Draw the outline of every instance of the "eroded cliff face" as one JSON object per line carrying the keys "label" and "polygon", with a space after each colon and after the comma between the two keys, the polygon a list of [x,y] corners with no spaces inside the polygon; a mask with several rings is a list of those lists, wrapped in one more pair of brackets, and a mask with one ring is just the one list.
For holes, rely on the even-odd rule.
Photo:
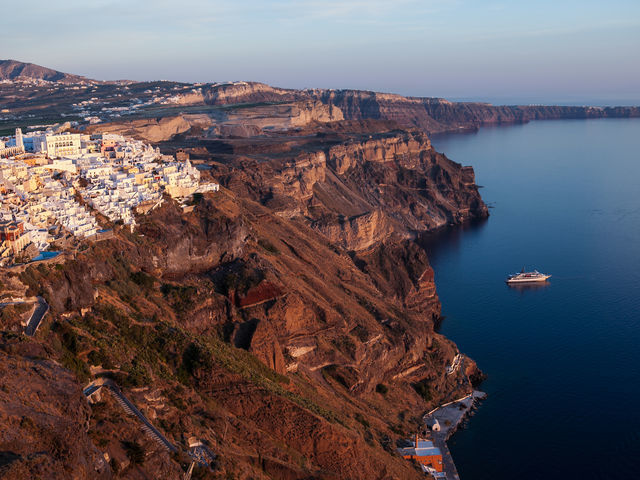
{"label": "eroded cliff face", "polygon": [[432,133],[444,130],[448,127],[429,113],[428,106],[433,103],[450,103],[443,99],[406,97],[398,95],[367,91],[349,90],[310,90],[309,94],[314,98],[318,98],[324,103],[336,106],[342,110],[346,119],[352,120],[369,119],[378,119],[392,121],[406,128],[418,128],[427,133]]}
{"label": "eroded cliff face", "polygon": [[216,118],[216,126],[211,133],[222,136],[227,132],[233,132],[232,128],[238,129],[242,127],[252,129],[242,136],[254,136],[265,130],[287,130],[293,128],[306,126],[314,122],[320,123],[344,120],[343,114],[340,109],[334,106],[323,103],[317,100],[307,100],[291,103],[286,103],[270,105],[257,105],[243,106],[232,109],[227,109],[216,112],[212,116]]}
{"label": "eroded cliff face", "polygon": [[[228,165],[215,167],[214,172],[226,186],[240,194],[248,195],[284,217],[303,216],[307,223],[334,243],[349,250],[359,250],[367,248],[394,235],[409,239],[413,234],[487,215],[487,209],[477,192],[472,167],[463,167],[435,151],[425,135],[417,131],[390,130],[385,132],[347,136],[323,136],[323,144],[307,143],[287,148],[285,152],[279,152],[279,158],[266,162],[245,156],[233,159]],[[252,150],[243,144],[243,152]]]}
{"label": "eroded cliff face", "polygon": [[236,85],[214,86],[208,95],[207,102],[213,104],[226,104],[256,102],[286,102],[313,99],[330,106],[339,108],[347,120],[375,119],[393,121],[406,128],[418,128],[429,134],[473,130],[485,125],[523,123],[533,120],[554,119],[615,118],[640,117],[640,108],[634,107],[535,106],[495,106],[490,104],[477,102],[451,102],[442,98],[424,97],[409,97],[393,94],[356,90],[330,90],[322,89],[300,90],[288,90],[271,87],[263,84],[242,82]]}
{"label": "eroded cliff face", "polygon": [[[634,109],[608,110],[556,107],[496,107],[359,91],[283,90],[260,84],[239,82],[205,86],[202,93],[185,101],[209,104],[207,114],[137,120],[93,127],[161,143],[165,152],[184,147],[195,162],[207,164],[202,176],[218,180],[224,187],[197,200],[190,214],[171,200],[139,219],[136,233],[114,225],[114,239],[90,244],[52,262],[1,272],[0,294],[45,297],[52,308],[34,339],[16,336],[21,320],[13,317],[0,325],[0,424],[11,426],[0,430],[0,474],[13,478],[181,478],[189,462],[155,446],[109,394],[90,407],[82,400],[81,387],[98,374],[110,376],[183,454],[191,436],[205,441],[218,456],[211,470],[195,471],[197,477],[256,479],[398,479],[423,478],[423,474],[395,453],[395,441],[422,428],[420,413],[470,391],[472,382],[482,378],[473,360],[465,358],[464,367],[450,375],[445,372],[459,349],[433,329],[440,316],[440,304],[427,254],[413,238],[422,232],[487,216],[471,167],[460,166],[434,150],[425,132],[470,129],[486,123],[522,122],[534,118],[635,115]],[[145,451],[133,466],[124,449],[133,442]],[[115,462],[104,464],[104,452]]]}
{"label": "eroded cliff face", "polygon": [[222,215],[207,202],[191,216],[181,216],[179,207],[173,204],[168,204],[153,217],[154,221],[142,223],[140,233],[155,240],[152,244],[136,249],[136,263],[146,270],[156,272],[162,276],[183,275],[188,272],[193,273],[206,272],[214,265],[230,261],[241,255],[250,233],[240,211],[230,205],[226,215]]}
{"label": "eroded cliff face", "polygon": [[224,105],[244,103],[281,102],[288,102],[310,98],[299,91],[279,88],[256,82],[235,82],[231,83],[210,85],[203,91],[205,102],[212,105]]}
{"label": "eroded cliff face", "polygon": [[88,126],[88,131],[115,131],[153,142],[167,141],[181,135],[204,138],[253,137],[269,131],[306,127],[313,124],[345,120],[354,121],[377,120],[394,123],[401,128],[416,128],[427,134],[475,130],[484,125],[523,123],[533,120],[556,119],[623,118],[640,116],[640,107],[537,106],[506,106],[475,102],[452,102],[441,98],[425,97],[409,97],[393,94],[355,90],[335,90],[317,89],[301,90],[283,89],[255,82],[237,82],[204,86],[202,93],[186,95],[180,101],[184,105],[212,105],[212,109],[205,114],[189,114],[186,106],[183,114],[155,119],[141,119]]}
{"label": "eroded cliff face", "polygon": [[[421,427],[420,413],[442,402],[467,393],[478,370],[470,359],[464,370],[448,376],[445,370],[458,352],[456,346],[433,329],[441,313],[433,273],[424,250],[412,239],[417,233],[487,215],[470,167],[463,167],[434,151],[424,132],[402,130],[395,122],[329,120],[340,111],[317,101],[307,104],[315,117],[304,117],[298,127],[294,118],[284,131],[254,124],[257,136],[226,136],[201,128],[192,142],[206,152],[206,174],[224,185],[220,192],[204,194],[189,213],[168,198],[162,206],[137,219],[136,233],[116,226],[114,239],[87,245],[56,265],[31,266],[11,276],[28,286],[27,295],[43,295],[52,307],[47,324],[29,344],[44,344],[47,357],[74,371],[76,390],[97,372],[107,371],[174,444],[184,448],[187,437],[204,439],[218,455],[216,475],[234,474],[237,478],[319,478],[390,479],[421,478],[422,474],[395,453],[395,440]],[[122,416],[117,403],[105,398],[91,409],[88,429],[94,446],[112,458],[123,459],[123,442],[133,437],[148,453],[141,466],[115,467],[123,478],[136,478],[140,471],[149,477],[180,478],[181,460],[153,449]],[[279,105],[285,118],[296,105]],[[89,456],[80,443],[73,455]]]}
{"label": "eroded cliff face", "polygon": [[312,99],[305,99],[294,102],[271,104],[234,105],[234,107],[213,109],[206,114],[184,114],[156,118],[119,121],[91,125],[86,128],[87,133],[97,132],[104,133],[114,132],[153,143],[164,142],[177,138],[194,137],[209,139],[232,137],[253,137],[262,135],[266,132],[281,131],[308,126],[313,124],[340,121],[344,119],[342,112],[338,107]]}
{"label": "eroded cliff face", "polygon": [[[176,445],[193,435],[206,440],[219,456],[218,473],[232,472],[239,478],[420,478],[420,473],[394,453],[394,438],[409,434],[420,423],[416,415],[437,402],[468,390],[468,372],[450,376],[443,373],[457,351],[453,344],[433,331],[440,308],[426,254],[414,242],[393,236],[352,253],[334,244],[302,216],[287,217],[259,202],[224,189],[208,195],[188,215],[170,201],[139,220],[139,235],[118,230],[114,239],[94,244],[60,266],[30,267],[19,276],[33,294],[44,294],[53,309],[36,342],[47,345],[45,356],[60,360],[78,376],[66,390],[80,392],[90,365],[110,368],[129,396]],[[179,478],[179,465],[165,454],[151,450],[144,436],[135,436],[135,424],[124,421],[116,403],[105,398],[90,415],[89,429],[96,450],[123,459],[121,442],[135,438],[150,454],[141,467],[118,467],[123,478],[135,478],[136,469],[165,478]],[[79,442],[65,462],[87,463],[91,455]],[[60,415],[70,424],[78,419],[67,411]],[[413,387],[424,383],[422,398]],[[87,419],[79,421],[86,430]]]}
{"label": "eroded cliff face", "polygon": [[405,127],[416,127],[429,134],[470,130],[474,130],[484,125],[523,123],[533,120],[558,119],[613,118],[640,117],[640,108],[634,107],[545,106],[505,106],[476,102],[451,102],[441,98],[419,97],[410,97],[366,91],[350,90],[309,90],[310,96],[330,105],[334,105],[342,110],[346,119],[355,120],[370,118],[394,121]]}
{"label": "eroded cliff face", "polygon": [[191,114],[193,115],[184,114],[186,115],[170,116],[158,118],[141,119],[97,124],[88,126],[86,130],[89,133],[97,132],[104,133],[116,133],[154,143],[168,140],[180,134],[190,131],[193,127],[204,128],[209,128],[213,123],[212,119],[206,115]]}

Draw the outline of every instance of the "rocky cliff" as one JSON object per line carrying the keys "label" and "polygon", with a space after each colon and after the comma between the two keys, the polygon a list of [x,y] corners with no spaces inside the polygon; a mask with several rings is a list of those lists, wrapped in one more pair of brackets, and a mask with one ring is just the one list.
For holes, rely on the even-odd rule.
{"label": "rocky cliff", "polygon": [[212,119],[206,115],[201,115],[194,114],[190,115],[184,115],[155,118],[148,118],[93,125],[88,126],[85,130],[89,133],[99,132],[102,133],[116,133],[154,143],[169,140],[177,135],[190,131],[194,127],[201,129],[209,128],[213,123]]}
{"label": "rocky cliff", "polygon": [[[394,439],[411,432],[419,422],[415,415],[436,402],[469,388],[466,375],[446,376],[443,371],[456,353],[455,346],[432,330],[440,308],[425,252],[411,241],[390,240],[352,254],[332,244],[302,217],[286,218],[252,199],[227,191],[207,195],[189,215],[171,202],[140,219],[139,235],[120,230],[115,239],[93,245],[63,264],[27,268],[19,278],[29,286],[29,294],[43,294],[52,307],[51,316],[29,348],[44,347],[38,355],[56,360],[73,371],[65,392],[74,392],[82,415],[63,410],[60,421],[75,426],[92,440],[76,442],[62,458],[53,451],[52,458],[64,469],[94,468],[95,449],[120,460],[123,446],[137,441],[148,454],[140,466],[114,461],[100,472],[134,479],[140,471],[175,479],[181,464],[154,449],[132,422],[122,422],[118,405],[105,399],[89,409],[79,396],[81,385],[88,380],[90,370],[108,369],[125,390],[175,444],[184,445],[182,439],[193,436],[206,440],[219,456],[215,475],[233,474],[240,478],[419,478],[420,474],[392,452]],[[15,470],[28,451],[11,444],[5,448]],[[32,426],[16,424],[13,433],[19,435]],[[59,403],[64,399],[55,386],[49,392]],[[13,409],[6,398],[0,402],[0,412]],[[44,437],[45,426],[35,425],[34,434]],[[59,381],[46,377],[42,386]],[[17,404],[30,404],[25,396]]]}
{"label": "rocky cliff", "polygon": [[351,90],[310,90],[309,94],[325,103],[336,106],[342,110],[346,119],[363,119],[367,118],[391,120],[405,127],[416,127],[430,134],[437,133],[476,129],[483,125],[518,123],[525,123],[532,120],[557,119],[612,118],[640,117],[640,107],[612,107],[566,106],[495,106],[490,104],[473,102],[452,102],[439,98],[404,97],[399,95],[385,94],[375,92]]}
{"label": "rocky cliff", "polygon": [[[533,120],[556,119],[623,118],[640,116],[640,107],[537,106],[495,106],[487,103],[467,102],[451,102],[441,98],[413,97],[359,90],[300,90],[282,89],[255,82],[235,82],[235,83],[204,85],[201,93],[191,93],[181,98],[169,116],[112,122],[88,127],[89,131],[119,131],[151,142],[163,142],[178,137],[181,141],[186,137],[207,139],[235,137],[255,137],[266,132],[308,128],[316,124],[341,121],[363,122],[374,120],[393,123],[398,127],[408,129],[416,128],[428,134],[474,130],[484,125],[523,123]],[[184,113],[176,115],[174,110],[182,106]],[[187,113],[193,105],[199,113]],[[206,104],[212,108],[202,110]]]}
{"label": "rocky cliff", "polygon": [[[470,167],[463,167],[435,151],[422,129],[406,129],[383,115],[365,119],[365,95],[355,102],[322,99],[312,92],[283,91],[256,84],[232,84],[205,91],[212,108],[205,116],[145,119],[106,126],[111,130],[160,141],[160,149],[184,148],[223,189],[191,199],[192,211],[167,198],[162,206],[138,218],[135,233],[114,224],[114,238],[96,243],[87,242],[55,263],[34,265],[10,272],[12,292],[21,283],[27,296],[42,295],[52,308],[34,339],[19,339],[22,350],[10,351],[17,370],[30,367],[36,348],[39,361],[66,373],[65,393],[50,391],[78,408],[56,411],[58,424],[81,424],[75,435],[79,440],[64,455],[51,450],[51,466],[81,476],[91,469],[106,478],[180,478],[188,466],[185,454],[191,436],[205,441],[218,457],[214,465],[195,471],[200,478],[367,479],[423,479],[423,474],[395,453],[395,442],[421,428],[420,414],[437,404],[468,392],[479,372],[470,358],[463,373],[445,374],[458,349],[434,329],[441,312],[433,274],[425,252],[413,239],[418,233],[488,215]],[[180,452],[173,456],[161,450],[143,434],[134,417],[124,417],[120,405],[107,395],[88,407],[77,394],[95,376],[110,376]],[[6,445],[4,455],[15,470],[32,453],[27,447]],[[30,425],[12,421],[14,434],[28,437]],[[0,413],[14,409],[8,396],[0,399]],[[46,439],[48,424],[36,425],[35,433]],[[18,323],[6,322],[8,336]],[[400,100],[392,96],[374,102]],[[54,380],[44,375],[43,385]],[[110,459],[103,466],[96,458]]]}
{"label": "rocky cliff", "polygon": [[[66,118],[81,121],[89,116],[101,118],[103,127],[116,130],[122,127],[131,134],[155,142],[166,141],[184,134],[199,135],[205,132],[205,137],[258,136],[263,130],[305,127],[315,122],[329,122],[344,119],[355,121],[370,120],[391,121],[404,128],[417,128],[428,134],[472,130],[483,125],[517,123],[546,119],[591,118],[623,118],[640,116],[640,107],[538,106],[498,106],[475,102],[454,102],[432,97],[407,97],[395,94],[356,90],[310,89],[302,90],[278,88],[257,82],[235,82],[200,84],[188,84],[166,81],[133,82],[129,81],[96,81],[31,64],[12,60],[0,60],[0,79],[32,81],[28,87],[14,85],[10,82],[0,86],[0,103],[25,126],[51,124]],[[67,83],[92,83],[92,90],[60,88],[54,91],[44,84],[38,84],[37,80]],[[142,123],[122,122],[121,112],[126,112],[126,117]],[[7,123],[7,134],[12,130]],[[81,105],[84,113],[78,112]]]}
{"label": "rocky cliff", "polygon": [[429,115],[445,126],[447,131],[454,131],[464,129],[475,129],[483,125],[491,125],[517,123],[524,123],[534,120],[561,119],[614,118],[640,117],[640,107],[610,107],[570,106],[496,106],[480,103],[432,102],[424,106]]}
{"label": "rocky cliff", "polygon": [[[252,145],[227,140],[224,145],[247,153],[223,165],[214,165],[213,174],[231,189],[259,201],[281,215],[287,217],[301,216],[314,228],[336,244],[350,250],[362,250],[393,235],[409,239],[413,234],[487,215],[487,210],[478,193],[472,169],[463,167],[434,151],[427,137],[419,131],[394,130],[392,126],[377,124],[375,133],[359,125],[349,134],[343,130],[338,134],[329,128],[319,131],[311,141],[306,133],[298,137],[287,135],[285,149],[272,141],[267,145],[257,138]],[[273,161],[263,162],[268,148],[276,150]],[[261,158],[252,158],[248,151],[260,151]]]}
{"label": "rocky cliff", "polygon": [[146,118],[89,125],[84,130],[88,132],[115,132],[153,143],[165,142],[177,138],[181,140],[186,136],[204,139],[217,138],[250,137],[259,136],[266,132],[281,131],[322,123],[340,121],[344,119],[341,110],[335,106],[324,104],[317,100],[306,100],[297,102],[268,105],[246,105],[215,109],[206,114],[185,114],[155,118]]}
{"label": "rocky cliff", "polygon": [[216,84],[210,85],[203,91],[205,102],[212,105],[223,105],[249,103],[267,103],[290,102],[310,98],[298,90],[283,89],[256,82],[231,82],[233,83]]}
{"label": "rocky cliff", "polygon": [[[251,139],[224,139],[226,153],[209,165],[228,188],[205,196],[190,214],[171,201],[140,219],[136,234],[116,227],[115,239],[87,245],[62,263],[29,267],[10,276],[28,286],[27,295],[44,295],[52,309],[37,338],[24,343],[49,362],[58,362],[71,371],[64,392],[75,392],[78,408],[58,412],[58,423],[78,427],[77,441],[63,454],[51,450],[51,473],[58,467],[81,478],[89,468],[108,478],[146,475],[178,478],[186,465],[157,449],[108,397],[89,408],[78,395],[82,386],[97,372],[110,375],[175,445],[186,451],[185,437],[203,438],[219,456],[216,465],[199,473],[205,476],[234,475],[239,478],[420,478],[420,473],[394,453],[394,441],[419,427],[419,413],[436,403],[468,391],[475,367],[469,359],[469,371],[449,376],[444,373],[458,349],[433,329],[441,310],[426,253],[410,237],[416,231],[487,214],[468,170],[436,153],[423,133],[398,130],[389,125],[338,122],[314,127],[314,136],[306,130]],[[11,472],[35,471],[23,460],[33,454],[25,447],[7,444],[5,454]],[[13,423],[13,434],[46,437],[47,425]],[[28,354],[21,350],[16,360],[17,371],[29,363]],[[7,397],[0,402],[0,412],[14,411]],[[143,461],[131,453],[134,444],[147,453]],[[55,387],[49,391],[60,402],[64,397]],[[30,402],[25,396],[17,401],[22,408]],[[105,452],[110,464],[99,462]],[[56,478],[46,471],[42,478]]]}
{"label": "rocky cliff", "polygon": [[[280,103],[273,105],[259,105],[239,106],[235,108],[228,108],[211,113],[216,122],[216,128],[209,135],[213,132],[216,136],[227,137],[238,136],[247,137],[259,135],[262,131],[277,130],[286,130],[299,127],[304,127],[313,123],[323,123],[344,120],[343,114],[340,109],[334,106],[325,104],[316,100],[308,100],[290,103]],[[239,133],[241,128],[246,129],[250,133]]]}
{"label": "rocky cliff", "polygon": [[393,94],[355,90],[330,90],[322,89],[300,90],[285,90],[258,83],[237,82],[239,83],[210,87],[205,100],[208,104],[221,105],[261,102],[272,103],[317,100],[329,106],[338,108],[348,120],[374,119],[392,121],[406,128],[413,127],[420,129],[428,134],[476,129],[483,125],[497,124],[524,123],[532,120],[555,119],[612,118],[640,117],[640,107],[543,106],[495,106],[487,103],[471,102],[451,102],[442,98],[424,97],[409,97]]}

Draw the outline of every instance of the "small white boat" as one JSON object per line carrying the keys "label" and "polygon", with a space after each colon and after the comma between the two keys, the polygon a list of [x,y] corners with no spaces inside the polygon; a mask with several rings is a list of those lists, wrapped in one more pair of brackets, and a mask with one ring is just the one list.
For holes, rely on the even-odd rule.
{"label": "small white boat", "polygon": [[505,282],[508,284],[524,283],[539,282],[545,282],[552,275],[541,273],[536,270],[532,272],[525,272],[523,267],[522,272],[509,275]]}

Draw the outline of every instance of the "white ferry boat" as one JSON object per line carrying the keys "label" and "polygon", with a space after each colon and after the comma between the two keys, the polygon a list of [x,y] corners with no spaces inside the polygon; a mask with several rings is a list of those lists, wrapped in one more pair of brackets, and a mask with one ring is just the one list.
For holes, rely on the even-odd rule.
{"label": "white ferry boat", "polygon": [[532,272],[525,272],[523,267],[522,272],[509,275],[505,282],[508,284],[524,283],[537,282],[545,282],[552,275],[541,273],[536,270]]}

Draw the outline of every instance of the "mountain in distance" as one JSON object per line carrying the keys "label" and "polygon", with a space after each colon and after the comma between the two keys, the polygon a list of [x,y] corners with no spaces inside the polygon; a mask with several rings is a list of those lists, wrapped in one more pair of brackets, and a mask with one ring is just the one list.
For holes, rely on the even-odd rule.
{"label": "mountain in distance", "polygon": [[[238,106],[223,112],[236,117],[231,123],[255,125],[259,117],[291,117],[284,123],[305,123],[316,115],[329,115],[324,119],[357,121],[368,120],[393,121],[403,128],[416,128],[429,135],[450,132],[472,131],[486,125],[514,124],[546,119],[620,118],[640,117],[640,107],[634,106],[601,107],[591,106],[528,105],[495,105],[479,102],[453,102],[442,98],[426,97],[410,97],[394,94],[360,90],[310,89],[301,90],[280,88],[256,82],[233,82],[194,84],[166,81],[134,81],[128,80],[108,81],[96,80],[14,60],[0,60],[0,81],[45,81],[67,84],[84,83],[111,91],[76,92],[72,95],[51,95],[51,91],[41,88],[28,92],[13,91],[11,87],[0,89],[0,104],[12,112],[9,128],[19,119],[35,125],[57,123],[64,117],[80,115],[76,104],[100,97],[100,108],[92,108],[88,102],[82,110],[82,118],[98,116],[103,124],[110,121],[122,122],[123,108],[128,119],[159,117],[169,121],[176,116],[176,107],[179,103],[180,114],[188,114],[192,110],[200,111],[203,106],[221,107]],[[255,112],[246,110],[249,104],[263,104]],[[237,108],[243,104],[242,113],[252,118],[239,118]],[[223,110],[216,110],[216,115],[222,115]],[[159,141],[155,136],[146,140]],[[294,109],[287,113],[286,108]]]}
{"label": "mountain in distance", "polygon": [[9,59],[5,60],[0,60],[0,80],[41,80],[54,82],[71,83],[78,83],[85,82],[98,83],[98,81],[81,76],[67,73],[45,67],[31,63],[21,62],[16,60]]}

